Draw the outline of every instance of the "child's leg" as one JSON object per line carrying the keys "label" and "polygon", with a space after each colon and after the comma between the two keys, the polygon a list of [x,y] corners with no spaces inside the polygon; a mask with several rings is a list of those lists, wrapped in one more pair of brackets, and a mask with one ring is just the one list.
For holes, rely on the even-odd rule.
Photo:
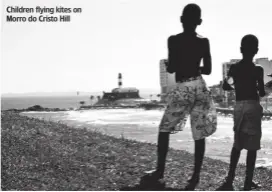
{"label": "child's leg", "polygon": [[200,172],[202,165],[205,152],[205,138],[204,138],[200,140],[195,140],[195,152],[194,157],[195,155],[194,159],[195,157],[194,164],[194,171],[192,177],[193,178],[199,178]]}
{"label": "child's leg", "polygon": [[[156,170],[149,173],[148,173],[142,177],[141,178],[141,185],[145,186],[154,185],[154,182],[158,184],[157,181],[160,181],[164,176],[164,172],[165,168],[166,158],[169,146],[169,142],[170,132],[160,132],[160,130],[158,135],[157,154],[157,165]],[[161,181],[163,182],[159,182],[160,187],[164,187],[165,183],[165,182]]]}
{"label": "child's leg", "polygon": [[245,186],[244,184],[245,188],[251,189],[249,188],[251,188],[251,184],[253,179],[253,175],[255,167],[256,157],[257,151],[255,150],[249,150],[247,154],[246,167],[246,173]]}
{"label": "child's leg", "polygon": [[157,170],[159,173],[159,177],[162,178],[163,178],[164,174],[166,159],[167,154],[169,146],[169,137],[170,133],[168,132],[159,132],[158,139],[157,156]]}
{"label": "child's leg", "polygon": [[239,150],[234,147],[233,146],[231,153],[230,163],[228,175],[227,180],[226,182],[232,184],[235,176],[235,172],[240,156],[241,150]]}
{"label": "child's leg", "polygon": [[225,181],[216,191],[232,191],[234,190],[233,185],[233,181],[235,176],[235,172],[239,159],[241,151],[242,150],[239,150],[234,147],[233,147],[231,152],[230,163],[228,175]]}
{"label": "child's leg", "polygon": [[191,178],[188,182],[189,182],[187,186],[186,185],[185,190],[194,190],[199,181],[200,172],[202,165],[205,152],[205,138],[199,140],[195,140],[195,152],[194,156],[195,156],[194,166],[194,170],[193,174]]}
{"label": "child's leg", "polygon": [[194,91],[193,100],[190,112],[190,116],[192,135],[195,141],[194,162],[194,170],[191,178],[188,182],[188,184],[185,188],[185,190],[194,190],[197,185],[199,181],[200,172],[202,165],[205,152],[205,139],[203,136],[203,130],[201,129],[197,129],[197,127],[202,127],[207,126],[206,121],[206,115],[208,112],[208,110],[211,106],[210,97],[208,89],[207,89],[205,81],[203,79],[199,79],[201,80],[194,81],[193,86]]}

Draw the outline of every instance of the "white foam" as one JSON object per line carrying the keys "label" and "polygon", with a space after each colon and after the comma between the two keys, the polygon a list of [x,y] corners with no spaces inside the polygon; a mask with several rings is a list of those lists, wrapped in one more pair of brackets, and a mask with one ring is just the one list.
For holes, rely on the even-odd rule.
{"label": "white foam", "polygon": [[[153,127],[157,127],[159,125],[161,118],[163,114],[163,111],[153,110],[148,111],[142,110],[120,109],[110,110],[112,109],[108,110],[98,110],[94,111],[94,110],[80,112],[76,111],[67,112],[67,119],[85,123],[90,124],[101,124],[99,125],[113,124],[144,125]],[[229,129],[229,135],[233,134],[232,133],[232,121],[224,119],[219,119],[220,123],[220,127],[218,127],[218,131]],[[185,126],[185,129],[190,129],[190,120],[188,119]],[[213,139],[217,139],[216,135]],[[220,139],[222,138],[217,138]]]}
{"label": "white foam", "polygon": [[272,161],[270,159],[266,158],[258,158],[256,161],[256,167],[272,167]]}
{"label": "white foam", "polygon": [[50,114],[53,113],[51,114],[62,113],[60,111],[29,111],[25,112],[20,112],[23,114]]}
{"label": "white foam", "polygon": [[[116,120],[130,118],[146,119],[146,118],[150,119],[155,118],[159,120],[162,116],[163,115],[163,111],[157,110],[146,110],[148,111],[141,109],[104,109],[100,110],[89,110],[78,112],[80,111],[72,111],[64,112],[67,114],[67,118],[71,118],[76,119],[80,121],[103,119],[111,120],[112,119]],[[232,119],[230,118],[224,118],[219,117],[218,120],[224,123],[232,123]]]}
{"label": "white foam", "polygon": [[[29,114],[30,117],[33,114],[33,117],[43,117],[48,116],[44,113],[52,113],[52,116],[62,120],[65,122],[65,120],[72,120],[77,122],[81,125],[84,123],[91,125],[98,125],[91,127],[96,127],[99,129],[104,127],[108,127],[106,129],[102,129],[108,134],[127,133],[126,137],[132,137],[138,140],[143,140],[142,136],[138,137],[137,138],[137,134],[132,134],[137,132],[138,133],[157,134],[157,128],[160,122],[164,112],[163,110],[155,110],[133,109],[100,109],[96,110],[73,111],[57,112],[24,112]],[[218,143],[219,148],[214,144],[214,149],[221,150],[220,146],[224,145],[225,146],[230,146],[233,141],[233,118],[229,117],[218,116],[218,122],[217,131],[211,136],[207,138],[210,143]],[[269,144],[263,148],[261,149],[267,153],[263,153],[264,157],[271,157],[271,148],[270,141],[272,138],[272,121],[262,121],[262,128],[263,133],[262,140]],[[176,137],[177,138],[176,142],[181,143],[179,142],[189,141],[193,142],[193,140],[189,139],[186,134],[191,134],[190,119],[188,119],[185,126],[184,130],[182,134],[186,136]],[[271,167],[272,161],[268,159],[258,159],[257,166],[267,167]],[[130,125],[128,126],[115,126],[114,130],[116,133],[112,133],[110,125],[118,125]],[[98,126],[100,125],[108,125],[110,126]],[[214,151],[214,155],[218,154]],[[153,141],[152,138],[148,141]],[[139,126],[142,129],[138,129]],[[156,142],[155,138],[154,142]],[[146,132],[144,131],[149,130]]]}
{"label": "white foam", "polygon": [[207,140],[227,140],[225,139],[230,140],[232,139],[232,138],[228,136],[217,136],[213,135],[209,137],[207,137]]}
{"label": "white foam", "polygon": [[93,121],[94,123],[119,124],[117,123],[124,124],[122,123],[133,124],[143,124],[141,123],[147,124],[156,122],[156,119],[154,122],[154,118],[161,118],[163,112],[159,111],[146,111],[142,110],[120,109],[109,109],[107,110],[91,110],[80,112],[76,111],[72,111],[66,112],[67,114],[67,119],[71,119],[76,120],[82,122],[88,122]]}

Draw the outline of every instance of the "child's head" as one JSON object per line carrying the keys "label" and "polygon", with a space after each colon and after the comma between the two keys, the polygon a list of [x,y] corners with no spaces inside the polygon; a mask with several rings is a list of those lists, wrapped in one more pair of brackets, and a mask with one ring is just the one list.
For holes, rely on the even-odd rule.
{"label": "child's head", "polygon": [[258,51],[258,40],[256,36],[249,34],[250,35],[246,35],[242,38],[241,43],[241,49],[240,47],[241,52],[243,55],[243,57],[251,57],[253,58]]}
{"label": "child's head", "polygon": [[195,4],[187,4],[183,10],[182,15],[180,18],[181,23],[183,24],[183,28],[186,30],[195,31],[196,27],[201,24],[202,21],[201,16],[201,10],[199,6]]}

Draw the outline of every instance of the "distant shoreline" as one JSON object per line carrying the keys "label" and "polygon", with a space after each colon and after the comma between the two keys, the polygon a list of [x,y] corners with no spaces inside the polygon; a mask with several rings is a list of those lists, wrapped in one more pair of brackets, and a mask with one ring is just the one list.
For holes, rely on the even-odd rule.
{"label": "distant shoreline", "polygon": [[[3,111],[10,111],[25,112],[30,111],[43,112],[56,112],[67,111],[82,110],[101,109],[116,109],[135,108],[142,108],[148,110],[157,109],[161,109],[165,107],[165,104],[159,103],[142,103],[144,104],[136,105],[112,105],[114,106],[108,105],[110,106],[104,105],[82,106],[77,108],[53,108],[43,107],[39,105],[35,105],[31,107],[20,109],[15,109],[17,108],[2,110]],[[219,114],[224,115],[228,115],[233,113],[233,109],[225,108],[221,108],[217,107],[216,110]],[[271,121],[272,119],[272,112],[270,111],[264,112],[264,118],[270,118]]]}
{"label": "distant shoreline", "polygon": [[[72,91],[54,92],[35,92],[17,93],[2,93],[1,96],[2,98],[15,97],[46,97],[65,96],[80,96],[101,95],[101,96],[103,95],[103,91],[107,91],[108,90],[94,91],[82,91],[78,90],[80,91]],[[160,93],[160,89],[144,88],[139,88],[140,94],[141,95],[157,94]],[[77,95],[77,92],[79,92],[79,95]]]}
{"label": "distant shoreline", "polygon": [[[94,100],[91,100],[90,95],[81,95],[75,96],[77,95],[74,95],[70,96],[34,96],[14,97],[2,97],[1,100],[1,110],[12,109],[23,109],[36,105],[40,105],[47,108],[79,108],[80,106],[80,102],[83,101],[85,102],[85,105],[91,105],[97,100],[97,96],[102,96],[100,95],[92,95],[95,97]],[[151,95],[147,94],[144,94],[145,93],[141,94],[141,98],[149,99]]]}

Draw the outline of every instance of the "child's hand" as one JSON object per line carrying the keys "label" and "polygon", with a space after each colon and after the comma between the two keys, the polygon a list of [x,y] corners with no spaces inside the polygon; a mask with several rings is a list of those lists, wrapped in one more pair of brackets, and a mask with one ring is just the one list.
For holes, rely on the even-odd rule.
{"label": "child's hand", "polygon": [[233,79],[226,78],[225,80],[224,78],[222,89],[223,87],[223,90],[227,91],[234,90],[233,85]]}
{"label": "child's hand", "polygon": [[233,86],[234,82],[233,78],[232,77],[228,77],[227,79],[227,83],[232,86]]}

